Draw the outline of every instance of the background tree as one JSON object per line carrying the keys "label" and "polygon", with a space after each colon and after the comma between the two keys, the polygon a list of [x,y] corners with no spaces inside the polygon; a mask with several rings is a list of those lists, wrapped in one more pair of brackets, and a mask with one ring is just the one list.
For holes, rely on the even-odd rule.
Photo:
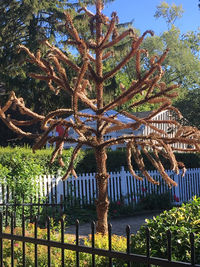
{"label": "background tree", "polygon": [[[157,56],[148,57],[147,53],[140,47],[147,34],[153,35],[151,31],[147,31],[139,37],[131,28],[118,35],[116,27],[118,21],[117,14],[113,12],[110,19],[102,14],[103,1],[96,0],[96,13],[94,14],[83,7],[80,11],[85,12],[88,17],[91,34],[93,38],[89,40],[81,38],[74,24],[70,13],[65,12],[65,26],[69,36],[65,43],[75,46],[80,55],[81,62],[79,66],[57,47],[45,40],[43,44],[48,50],[46,54],[32,53],[25,45],[20,45],[19,49],[26,52],[29,58],[29,62],[36,66],[37,72],[28,74],[33,78],[44,81],[55,94],[65,92],[72,98],[71,107],[51,111],[46,116],[37,114],[26,107],[22,98],[17,98],[13,92],[7,102],[0,110],[0,117],[6,125],[20,135],[36,139],[34,150],[42,147],[48,142],[57,144],[52,156],[51,163],[58,156],[60,165],[63,165],[62,154],[64,142],[76,144],[69,166],[62,179],[66,179],[71,174],[75,176],[74,161],[82,146],[86,145],[94,149],[97,166],[96,176],[98,192],[98,198],[96,202],[97,218],[97,232],[107,233],[107,216],[109,204],[108,195],[108,181],[109,177],[106,166],[107,150],[110,146],[117,144],[126,144],[127,150],[127,160],[130,171],[134,178],[141,180],[145,177],[154,184],[159,184],[149,174],[145,167],[141,151],[143,152],[160,173],[165,181],[170,187],[177,185],[166,173],[160,159],[160,156],[167,158],[171,164],[171,168],[178,174],[179,168],[183,168],[184,164],[177,161],[173,153],[173,144],[178,142],[191,145],[186,151],[194,152],[200,150],[199,144],[200,138],[199,131],[195,128],[180,125],[176,120],[157,121],[157,123],[165,123],[176,127],[176,134],[173,138],[167,133],[153,125],[152,117],[161,111],[167,109],[176,113],[177,117],[181,118],[180,112],[171,106],[171,99],[177,96],[176,89],[177,85],[172,84],[168,86],[162,79],[164,72],[161,66],[169,50]],[[104,101],[104,84],[114,76],[135,56],[135,69],[136,77],[128,87],[121,88],[121,94],[114,98],[108,103]],[[113,47],[128,37],[132,40],[132,45],[124,58],[111,69],[104,71],[104,63],[112,54]],[[159,106],[147,117],[140,119],[124,110],[139,106],[146,103],[155,103]],[[105,140],[103,135],[128,128],[132,129],[132,134]],[[15,120],[8,114],[11,106],[23,114],[31,118],[28,120]],[[23,126],[32,125],[36,122],[41,122],[42,134],[23,131]],[[138,129],[144,124],[152,128],[155,132],[145,136],[134,135],[134,130]],[[64,129],[63,136],[54,137],[49,135],[60,124]],[[119,120],[117,108],[124,115],[132,119],[132,123],[125,124]],[[132,155],[141,172],[141,176],[136,175],[131,164]],[[79,103],[91,109],[94,114],[89,114],[79,111]],[[72,138],[66,134],[70,127],[78,134],[78,138]],[[72,80],[68,79],[68,74],[66,70],[66,66],[76,74]],[[143,68],[140,60],[145,55],[149,68]],[[68,121],[62,118],[72,114],[73,120]],[[141,94],[142,98],[131,101],[137,95]],[[87,123],[92,121],[95,127]],[[110,113],[113,108],[115,112]],[[128,108],[125,104],[129,103]]]}
{"label": "background tree", "polygon": [[[169,51],[164,62],[163,62],[162,66],[165,73],[164,77],[162,78],[165,83],[169,85],[174,82],[178,83],[181,86],[178,90],[180,96],[173,100],[174,103],[187,97],[188,91],[198,88],[200,83],[200,72],[199,43],[199,30],[195,31],[191,31],[183,34],[180,31],[175,25],[175,21],[182,16],[183,12],[182,6],[171,5],[171,6],[164,2],[162,2],[157,8],[155,18],[164,18],[169,29],[159,35],[155,35],[152,37],[147,37],[141,45],[141,48],[148,51],[150,57],[156,54],[161,55],[163,50],[169,47]],[[135,58],[132,58],[122,70],[114,77],[116,86],[116,94],[120,93],[120,87],[122,83],[126,87],[131,84],[132,80],[136,78],[136,73],[134,70],[135,62]],[[133,111],[140,111],[151,110],[155,108],[155,104],[146,103],[145,105],[133,108]],[[144,54],[141,58],[143,69],[140,70],[144,72],[144,70],[149,68],[148,62]],[[142,98],[142,96],[137,96],[137,98]],[[135,102],[135,99],[131,100]]]}
{"label": "background tree", "polygon": [[188,92],[184,98],[185,99],[180,99],[175,105],[181,112],[183,116],[187,121],[187,124],[193,126],[200,128],[200,121],[199,117],[200,111],[200,104],[199,106],[200,100],[200,92],[199,88],[192,90],[188,91]]}
{"label": "background tree", "polygon": [[163,1],[157,7],[157,9],[154,16],[156,18],[163,18],[166,22],[169,30],[170,29],[173,27],[173,26],[175,22],[178,18],[181,18],[184,12],[182,5],[177,6],[177,5],[173,3],[171,6],[167,3],[168,2]]}
{"label": "background tree", "polygon": [[[69,98],[65,96],[55,95],[48,91],[48,87],[45,82],[39,81],[27,76],[27,72],[34,72],[33,64],[25,64],[26,53],[17,53],[17,46],[22,43],[34,52],[39,48],[44,52],[41,44],[41,40],[48,38],[50,43],[54,43],[66,53],[68,57],[74,58],[79,65],[80,59],[73,54],[68,46],[65,46],[65,41],[62,37],[69,35],[62,24],[63,14],[64,10],[69,10],[75,18],[75,24],[79,29],[79,33],[86,33],[85,36],[90,36],[87,26],[86,16],[78,14],[77,11],[85,3],[82,1],[60,0],[42,0],[24,1],[9,0],[7,1],[1,1],[0,6],[0,83],[4,85],[4,93],[1,92],[1,104],[3,104],[7,97],[10,91],[14,91],[26,101],[27,105],[35,111],[43,114],[47,114],[51,110],[57,107],[66,107],[66,100],[69,106],[71,102]],[[31,145],[31,141],[24,138],[20,139],[0,122],[1,133],[2,137],[0,141],[0,145],[4,146],[9,144],[14,145],[27,143]],[[68,77],[73,76],[73,71],[67,68]],[[94,4],[94,0],[89,0],[88,4]],[[111,0],[105,1],[110,3]]]}

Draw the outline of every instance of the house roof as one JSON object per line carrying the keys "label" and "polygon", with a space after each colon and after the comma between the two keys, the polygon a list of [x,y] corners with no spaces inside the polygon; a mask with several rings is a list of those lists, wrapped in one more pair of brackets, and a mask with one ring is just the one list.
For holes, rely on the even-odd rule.
{"label": "house roof", "polygon": [[[133,119],[129,118],[126,116],[117,112],[118,111],[112,110],[106,111],[104,115],[108,117],[113,116],[114,116],[120,121],[123,123],[131,123],[136,122]],[[84,113],[92,115],[96,115],[96,113],[91,109],[85,109],[78,112],[83,113]],[[70,119],[74,120],[74,116],[72,115],[68,117],[66,119],[68,122]],[[85,122],[88,118],[84,117],[80,117],[81,121]]]}
{"label": "house roof", "polygon": [[144,111],[140,112],[133,112],[132,114],[139,118],[144,118],[149,116],[152,112],[153,111]]}

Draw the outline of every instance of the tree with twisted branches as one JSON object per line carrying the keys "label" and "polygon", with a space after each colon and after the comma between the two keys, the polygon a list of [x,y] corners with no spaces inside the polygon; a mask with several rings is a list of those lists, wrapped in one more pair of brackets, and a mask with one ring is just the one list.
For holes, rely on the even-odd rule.
{"label": "tree with twisted branches", "polygon": [[[139,48],[147,34],[153,35],[152,31],[147,31],[139,37],[131,28],[118,35],[117,28],[118,19],[117,14],[113,12],[110,19],[102,14],[103,0],[96,0],[96,13],[94,14],[85,7],[81,8],[80,12],[84,12],[88,16],[92,39],[86,40],[80,36],[73,23],[73,19],[69,13],[65,13],[65,27],[71,38],[65,42],[76,47],[81,57],[81,64],[77,65],[60,49],[52,45],[46,40],[42,43],[48,48],[47,56],[42,56],[39,50],[34,55],[26,46],[20,45],[19,50],[25,51],[28,56],[28,61],[35,65],[41,72],[28,74],[32,77],[46,82],[51,90],[57,94],[65,90],[71,99],[71,108],[54,110],[45,116],[37,114],[26,107],[23,99],[17,97],[12,93],[8,101],[0,110],[0,116],[7,126],[21,136],[25,136],[36,140],[33,150],[42,148],[47,142],[56,144],[51,160],[52,163],[58,156],[60,165],[63,166],[62,153],[64,142],[76,144],[70,163],[62,180],[66,180],[70,174],[77,176],[74,167],[74,161],[83,145],[87,145],[94,150],[97,164],[96,178],[98,189],[98,197],[96,201],[97,221],[97,231],[103,234],[107,233],[107,215],[109,206],[108,193],[108,181],[109,177],[106,166],[107,150],[111,145],[124,144],[127,149],[127,158],[129,170],[135,179],[142,180],[144,177],[153,184],[159,184],[149,174],[145,167],[143,160],[142,151],[160,173],[169,187],[176,186],[175,182],[168,176],[160,159],[162,155],[171,162],[171,169],[178,174],[180,168],[184,169],[184,164],[177,161],[173,153],[174,149],[173,144],[178,143],[190,145],[185,151],[195,152],[200,150],[200,134],[198,128],[183,126],[176,120],[156,121],[157,125],[164,123],[176,127],[176,134],[172,137],[159,127],[154,125],[153,116],[166,109],[173,111],[180,120],[182,116],[177,109],[171,106],[171,99],[177,96],[175,90],[179,85],[174,84],[167,86],[162,80],[164,73],[161,66],[168,52],[148,58],[148,52]],[[104,103],[104,86],[106,81],[110,79],[126,65],[132,57],[135,57],[136,78],[132,82],[128,89],[121,85],[121,94],[114,98],[108,103]],[[132,42],[131,48],[127,55],[108,72],[103,72],[104,61],[112,56],[114,46],[126,38],[131,38]],[[146,103],[156,103],[157,107],[151,114],[144,118],[138,118],[123,108],[129,103],[128,110]],[[23,114],[29,116],[30,120],[19,121],[12,119],[8,112],[11,106]],[[132,134],[104,140],[104,135],[123,129],[132,129]],[[42,134],[34,134],[23,130],[23,126],[36,123],[41,122]],[[145,124],[154,131],[148,135],[135,135],[134,131],[138,129]],[[59,125],[65,129],[62,136],[50,136],[50,133]],[[143,176],[141,177],[136,174],[131,164],[132,155]],[[131,123],[125,123],[120,121],[117,116],[119,112],[133,120]],[[81,112],[79,108],[79,103],[91,109],[94,115]],[[75,74],[74,80],[69,81],[66,68],[71,68]],[[141,63],[141,57],[146,57],[146,63],[148,60],[149,69],[142,69]],[[79,135],[76,139],[65,134],[71,128]],[[106,112],[112,109],[116,110],[116,114],[108,116]],[[68,121],[62,118],[73,114],[74,120]],[[93,127],[87,121],[92,121],[97,126]],[[80,118],[86,118],[84,123]],[[137,101],[136,95],[140,96]]]}

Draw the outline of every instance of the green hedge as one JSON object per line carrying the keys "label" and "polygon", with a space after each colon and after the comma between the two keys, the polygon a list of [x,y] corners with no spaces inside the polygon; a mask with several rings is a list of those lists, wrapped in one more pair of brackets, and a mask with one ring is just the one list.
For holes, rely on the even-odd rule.
{"label": "green hedge", "polygon": [[[50,174],[55,174],[59,171],[63,174],[69,164],[70,157],[72,153],[72,149],[64,150],[63,155],[63,159],[66,165],[66,167],[62,168],[59,165],[57,159],[53,164],[49,164],[51,156],[53,149],[44,149],[36,151],[34,154],[31,149],[27,147],[20,147],[12,148],[8,147],[6,148],[0,148],[0,167],[1,173],[0,175],[7,172],[6,168],[9,166],[13,166],[13,160],[17,160],[16,157],[21,157],[25,161],[29,161],[29,165],[34,160],[34,164],[38,164],[37,169],[40,169],[41,173]],[[94,153],[91,149],[86,151],[82,151],[76,161],[76,169],[77,173],[87,173],[96,172],[96,162]],[[109,172],[114,171],[120,171],[122,165],[126,170],[128,169],[127,164],[126,155],[126,151],[122,150],[118,150],[116,151],[108,151],[107,165],[107,169]],[[184,162],[187,168],[200,168],[200,153],[176,153],[176,157],[178,161]],[[148,170],[154,170],[154,168],[144,155],[144,159],[145,165]],[[170,168],[169,162],[162,158],[162,160],[166,169]],[[135,163],[133,158],[132,160],[133,168],[138,169],[137,165]]]}
{"label": "green hedge", "polygon": [[180,205],[182,207],[175,207],[168,211],[165,211],[159,215],[150,220],[146,218],[146,223],[141,227],[137,234],[132,236],[131,241],[132,251],[137,254],[141,254],[145,255],[146,251],[146,228],[148,227],[150,234],[150,238],[151,256],[156,257],[167,258],[167,231],[171,232],[172,259],[172,260],[177,261],[190,262],[191,258],[190,245],[190,234],[193,233],[195,242],[194,242],[196,258],[196,263],[200,263],[200,198],[193,197],[195,198],[189,203]]}
{"label": "green hedge", "polygon": [[5,167],[9,167],[10,171],[12,169],[14,175],[15,171],[15,167],[18,161],[19,163],[21,158],[24,162],[31,162],[30,167],[32,163],[37,164],[37,168],[41,169],[40,170],[40,174],[55,174],[59,171],[62,173],[64,173],[69,163],[71,155],[72,155],[72,149],[66,150],[63,151],[63,160],[65,164],[65,167],[63,168],[58,164],[58,160],[56,159],[54,163],[50,164],[51,155],[53,151],[53,149],[45,149],[37,150],[34,154],[31,148],[27,147],[14,147],[16,148],[7,147],[5,148],[1,147],[0,150],[0,164]]}
{"label": "green hedge", "polygon": [[20,147],[12,148],[8,147],[6,148],[0,148],[0,183],[8,185],[11,192],[14,192],[16,197],[16,201],[21,202],[24,197],[24,201],[29,202],[31,197],[35,195],[35,191],[37,190],[36,181],[36,177],[41,174],[56,174],[60,170],[61,174],[65,172],[70,160],[72,150],[64,151],[63,156],[63,160],[65,163],[65,168],[60,167],[56,160],[54,164],[49,164],[51,156],[52,150],[48,149],[38,150],[34,154],[30,148]]}
{"label": "green hedge", "polygon": [[[120,171],[122,165],[123,166],[124,166],[126,170],[128,170],[127,163],[126,155],[126,151],[122,150],[119,150],[115,151],[108,151],[107,165],[107,169],[109,172],[112,171]],[[84,155],[80,161],[79,161],[76,169],[78,173],[85,173],[96,172],[96,164],[94,152],[91,150],[89,150],[84,153]],[[177,160],[185,163],[186,168],[199,168],[200,166],[200,153],[175,153]],[[152,170],[156,169],[152,165],[147,159],[145,155],[143,155],[144,159],[144,162],[147,170]],[[162,157],[162,161],[166,169],[170,169],[170,165],[168,161]],[[132,162],[133,166],[137,171],[138,167],[135,163],[133,158],[132,157]]]}

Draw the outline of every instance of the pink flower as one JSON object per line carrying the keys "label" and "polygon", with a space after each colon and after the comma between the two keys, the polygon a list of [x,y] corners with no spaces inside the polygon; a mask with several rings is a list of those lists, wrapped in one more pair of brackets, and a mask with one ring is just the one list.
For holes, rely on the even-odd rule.
{"label": "pink flower", "polygon": [[119,201],[118,200],[116,204],[118,205],[121,205],[121,202]]}
{"label": "pink flower", "polygon": [[15,243],[14,245],[15,247],[19,247],[19,243]]}
{"label": "pink flower", "polygon": [[142,187],[142,192],[146,192],[148,190],[146,188]]}
{"label": "pink flower", "polygon": [[180,202],[179,196],[178,198],[174,193],[174,201],[176,202]]}

